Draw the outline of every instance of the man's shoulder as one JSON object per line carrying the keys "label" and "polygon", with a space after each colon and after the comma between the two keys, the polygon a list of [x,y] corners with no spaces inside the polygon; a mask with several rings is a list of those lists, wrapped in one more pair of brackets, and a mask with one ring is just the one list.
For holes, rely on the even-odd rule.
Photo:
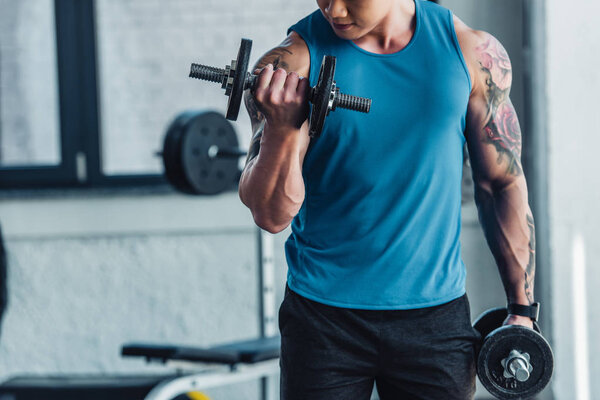
{"label": "man's shoulder", "polygon": [[494,36],[487,32],[471,28],[456,16],[454,16],[454,26],[459,43],[473,83],[473,90],[481,80],[481,76],[484,68],[490,70],[493,65],[499,63],[504,65],[508,69],[510,69],[510,61],[507,52],[499,41]]}
{"label": "man's shoulder", "polygon": [[276,68],[283,68],[288,72],[293,71],[307,78],[310,70],[310,54],[306,43],[300,35],[294,31],[290,31],[287,37],[278,45],[268,51],[259,58],[254,67],[256,69],[260,69],[264,67],[268,64],[272,64]]}
{"label": "man's shoulder", "polygon": [[307,44],[302,36],[295,31],[291,31],[286,39],[282,43],[279,47],[285,48],[287,53],[288,64],[293,65],[292,70],[297,72],[303,76],[308,77],[310,66],[310,53]]}
{"label": "man's shoulder", "polygon": [[476,48],[491,40],[496,40],[490,33],[483,31],[474,29],[470,27],[456,16],[453,16],[454,25],[456,33],[462,48],[464,43],[463,53],[468,53],[464,55],[476,54]]}

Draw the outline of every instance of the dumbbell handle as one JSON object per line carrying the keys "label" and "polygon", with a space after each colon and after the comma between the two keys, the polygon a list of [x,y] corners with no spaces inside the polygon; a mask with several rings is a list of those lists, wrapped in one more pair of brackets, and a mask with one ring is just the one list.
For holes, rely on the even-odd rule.
{"label": "dumbbell handle", "polygon": [[[242,157],[247,155],[247,151],[242,149],[238,147],[221,147],[216,146],[211,146],[208,150],[208,154],[210,158],[237,158]],[[163,151],[157,151],[153,154],[157,157],[163,157]]]}
{"label": "dumbbell handle", "polygon": [[[371,104],[371,99],[342,93],[337,90],[332,109],[339,108],[352,110],[365,113],[369,112]],[[217,83],[223,83],[228,77],[228,73],[226,69],[203,65],[192,63],[189,76],[192,78],[210,81]],[[258,75],[250,74],[249,73],[244,83],[244,89],[254,89]],[[309,102],[313,99],[314,88],[311,88],[309,95]]]}
{"label": "dumbbell handle", "polygon": [[216,145],[213,145],[208,148],[208,156],[211,158],[237,158],[248,155],[246,151],[237,147],[220,147]]}
{"label": "dumbbell handle", "polygon": [[360,112],[367,113],[370,111],[371,99],[366,98],[342,93],[338,92],[335,99],[335,107],[358,111]]}

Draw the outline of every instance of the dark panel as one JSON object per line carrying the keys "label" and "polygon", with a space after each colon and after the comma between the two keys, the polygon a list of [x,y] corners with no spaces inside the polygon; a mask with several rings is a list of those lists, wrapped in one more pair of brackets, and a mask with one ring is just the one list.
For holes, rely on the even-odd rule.
{"label": "dark panel", "polygon": [[2,317],[7,305],[7,259],[2,233],[1,226],[0,228],[0,327],[1,329]]}

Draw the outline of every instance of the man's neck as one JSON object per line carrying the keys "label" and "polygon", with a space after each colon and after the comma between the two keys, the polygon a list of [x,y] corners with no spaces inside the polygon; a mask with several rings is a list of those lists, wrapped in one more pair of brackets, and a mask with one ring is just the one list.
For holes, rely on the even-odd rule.
{"label": "man's neck", "polygon": [[355,44],[365,50],[375,53],[386,54],[398,52],[408,45],[415,31],[416,25],[416,8],[414,0],[398,0],[384,19],[370,32],[361,38],[353,41]]}

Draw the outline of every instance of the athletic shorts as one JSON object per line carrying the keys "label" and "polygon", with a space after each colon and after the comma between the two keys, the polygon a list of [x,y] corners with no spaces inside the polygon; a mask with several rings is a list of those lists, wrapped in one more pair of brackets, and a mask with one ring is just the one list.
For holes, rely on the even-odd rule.
{"label": "athletic shorts", "polygon": [[305,298],[286,287],[284,300],[279,311],[279,326],[281,334],[281,400],[370,400],[374,384],[381,400],[410,400],[414,399],[431,400],[459,400],[472,399],[475,392],[476,363],[474,355],[481,336],[472,328],[468,298],[466,294],[450,302],[438,306],[409,310],[365,310],[342,308],[326,305]]}

